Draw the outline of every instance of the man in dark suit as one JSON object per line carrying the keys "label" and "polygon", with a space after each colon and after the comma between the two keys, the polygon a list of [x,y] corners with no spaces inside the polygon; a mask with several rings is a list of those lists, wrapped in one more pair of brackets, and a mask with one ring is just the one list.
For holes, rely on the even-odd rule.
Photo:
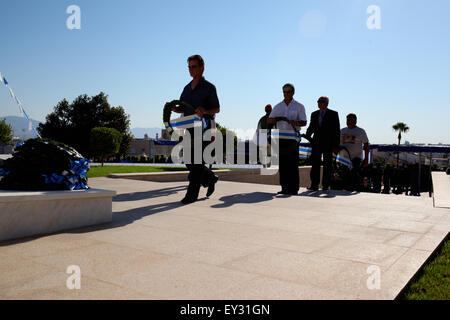
{"label": "man in dark suit", "polygon": [[312,167],[310,172],[311,186],[307,189],[314,191],[318,190],[320,179],[320,168],[322,154],[323,156],[323,167],[322,186],[323,190],[328,190],[330,186],[330,182],[332,166],[332,152],[336,153],[339,151],[340,139],[340,126],[338,113],[328,108],[329,101],[328,97],[323,96],[318,99],[318,104],[319,110],[312,113],[311,116],[311,120],[305,136],[311,141],[312,151]]}

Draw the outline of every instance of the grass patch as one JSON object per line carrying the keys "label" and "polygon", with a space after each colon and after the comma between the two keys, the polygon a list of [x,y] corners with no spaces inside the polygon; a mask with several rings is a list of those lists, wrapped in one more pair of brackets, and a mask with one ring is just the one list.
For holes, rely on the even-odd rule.
{"label": "grass patch", "polygon": [[97,166],[92,166],[87,173],[87,177],[90,178],[101,177],[105,177],[110,174],[125,173],[138,173],[159,172],[185,171],[188,170],[184,167],[161,167],[139,166],[103,166],[105,167]]}
{"label": "grass patch", "polygon": [[399,299],[402,300],[450,300],[450,237],[447,236],[442,246],[434,256],[419,272],[413,280],[405,289]]}

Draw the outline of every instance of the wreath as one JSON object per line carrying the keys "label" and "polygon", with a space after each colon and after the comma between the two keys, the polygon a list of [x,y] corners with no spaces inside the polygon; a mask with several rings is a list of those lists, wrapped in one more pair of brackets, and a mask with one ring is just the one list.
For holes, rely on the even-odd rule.
{"label": "wreath", "polygon": [[187,115],[191,115],[195,113],[195,108],[189,104],[183,101],[179,100],[173,100],[165,105],[163,111],[163,121],[169,134],[171,134],[174,130],[173,128],[170,120],[172,112],[172,108],[175,108],[178,112],[182,112],[185,116]]}

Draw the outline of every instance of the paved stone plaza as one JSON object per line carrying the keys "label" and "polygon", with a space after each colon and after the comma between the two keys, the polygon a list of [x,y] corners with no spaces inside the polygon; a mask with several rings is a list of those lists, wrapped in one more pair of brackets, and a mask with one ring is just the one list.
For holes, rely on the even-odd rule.
{"label": "paved stone plaza", "polygon": [[[394,299],[450,231],[450,208],[433,208],[433,199],[425,195],[418,197],[372,194],[360,194],[335,191],[311,193],[302,188],[299,196],[276,196],[277,186],[219,181],[211,199],[202,198],[207,190],[202,188],[200,201],[185,207],[178,202],[185,194],[187,182],[171,182],[163,183],[120,179],[96,178],[88,180],[91,187],[118,191],[113,201],[113,222],[105,225],[63,232],[58,234],[0,243],[0,299]],[[81,271],[81,289],[69,290],[66,283],[70,275],[66,271],[70,265],[79,266]],[[378,270],[380,288],[376,288]]]}

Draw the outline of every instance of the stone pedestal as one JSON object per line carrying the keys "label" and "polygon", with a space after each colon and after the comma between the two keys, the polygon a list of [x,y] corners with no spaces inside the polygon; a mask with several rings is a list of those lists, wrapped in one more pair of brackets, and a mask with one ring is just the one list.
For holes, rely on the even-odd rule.
{"label": "stone pedestal", "polygon": [[0,241],[56,232],[71,229],[110,222],[112,219],[112,198],[117,193],[114,191],[95,189],[87,189],[89,190],[66,191],[25,192],[21,191],[0,191]]}

